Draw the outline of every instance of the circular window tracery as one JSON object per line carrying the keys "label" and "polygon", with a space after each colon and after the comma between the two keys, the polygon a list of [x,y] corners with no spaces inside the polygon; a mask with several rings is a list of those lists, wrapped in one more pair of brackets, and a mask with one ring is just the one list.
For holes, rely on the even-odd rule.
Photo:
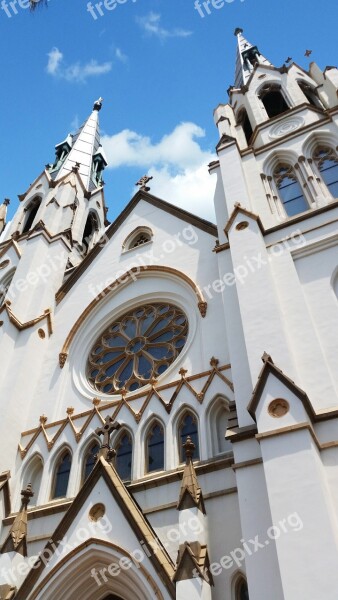
{"label": "circular window tracery", "polygon": [[108,327],[96,341],[88,357],[87,372],[90,383],[96,390],[109,394],[119,393],[123,387],[128,391],[134,391],[147,384],[150,380],[163,374],[179,355],[185,344],[188,332],[188,320],[183,311],[177,307],[169,304],[157,303],[137,308],[127,313]]}

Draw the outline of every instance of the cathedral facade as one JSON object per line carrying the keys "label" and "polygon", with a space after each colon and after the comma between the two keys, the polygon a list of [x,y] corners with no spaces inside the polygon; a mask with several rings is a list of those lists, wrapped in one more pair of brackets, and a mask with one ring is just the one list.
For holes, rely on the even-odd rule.
{"label": "cathedral facade", "polygon": [[0,600],[249,600],[337,600],[338,588],[338,69],[311,64],[308,71],[290,60],[277,69],[236,29],[237,47],[235,83],[228,91],[230,101],[215,108],[214,116],[219,135],[217,158],[208,168],[216,180],[215,201],[216,225],[152,195],[148,176],[139,180],[139,190],[115,221],[108,224],[102,177],[107,161],[100,142],[99,121],[102,99],[96,100],[92,113],[76,133],[55,146],[56,156],[20,198],[13,221],[6,222],[7,198],[0,208],[0,446]]}

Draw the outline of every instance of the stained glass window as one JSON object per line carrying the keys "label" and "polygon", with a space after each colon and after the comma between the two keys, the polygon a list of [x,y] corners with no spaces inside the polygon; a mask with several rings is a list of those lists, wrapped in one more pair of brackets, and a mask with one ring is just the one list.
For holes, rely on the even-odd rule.
{"label": "stained glass window", "polygon": [[96,458],[99,451],[99,444],[95,441],[88,451],[85,458],[84,471],[83,481],[87,479],[94,467],[96,462]]}
{"label": "stained glass window", "polygon": [[164,434],[163,427],[159,423],[155,423],[149,432],[147,438],[147,471],[149,472],[156,471],[164,469]]}
{"label": "stained glass window", "polygon": [[163,374],[179,355],[185,344],[188,332],[188,320],[182,310],[169,304],[157,303],[136,308],[111,324],[96,341],[89,356],[87,370],[89,381],[96,390],[112,395],[120,392],[123,387],[128,391],[134,391]]}
{"label": "stained glass window", "polygon": [[130,434],[127,432],[125,432],[120,435],[117,445],[115,447],[116,453],[115,462],[115,466],[118,473],[120,477],[123,481],[131,481],[132,461],[132,442]]}
{"label": "stained glass window", "polygon": [[197,420],[195,416],[190,413],[185,413],[179,424],[179,451],[180,461],[183,462],[185,461],[185,456],[184,452],[183,445],[186,441],[189,435],[192,441],[195,445],[194,456],[194,460],[199,459],[199,446],[198,431]]}
{"label": "stained glass window", "polygon": [[322,178],[325,183],[331,194],[334,198],[338,198],[338,158],[334,151],[327,149],[322,149],[317,152],[315,156],[315,160],[319,169]]}
{"label": "stained glass window", "polygon": [[56,468],[54,483],[54,488],[52,498],[59,498],[67,496],[67,491],[70,473],[71,465],[71,456],[68,451],[63,454]]}
{"label": "stained glass window", "polygon": [[293,216],[303,212],[309,209],[309,205],[304,196],[303,192],[294,172],[294,169],[290,166],[280,166],[275,170],[274,177],[281,201],[288,216]]}

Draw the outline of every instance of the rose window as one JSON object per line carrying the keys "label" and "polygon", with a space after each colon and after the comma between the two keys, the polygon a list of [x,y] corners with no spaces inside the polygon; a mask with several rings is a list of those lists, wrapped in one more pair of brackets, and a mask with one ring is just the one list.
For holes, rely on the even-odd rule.
{"label": "rose window", "polygon": [[163,374],[179,355],[185,344],[188,331],[188,320],[182,310],[172,305],[156,303],[137,308],[127,313],[108,327],[96,341],[89,355],[87,371],[89,380],[95,389],[108,394],[116,394],[124,387],[127,391],[134,391]]}

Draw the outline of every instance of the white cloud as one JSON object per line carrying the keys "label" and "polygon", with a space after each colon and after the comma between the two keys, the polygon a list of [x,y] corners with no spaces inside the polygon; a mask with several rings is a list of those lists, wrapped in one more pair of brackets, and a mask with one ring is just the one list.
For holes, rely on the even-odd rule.
{"label": "white cloud", "polygon": [[55,75],[59,68],[61,62],[63,58],[63,56],[62,52],[60,52],[58,48],[54,47],[48,54],[47,72],[52,75]]}
{"label": "white cloud", "polygon": [[150,138],[129,130],[124,130],[113,136],[103,136],[102,143],[108,158],[108,168],[117,168],[123,166],[138,167],[146,172],[154,178],[151,182],[151,193],[204,218],[214,221],[213,195],[215,184],[215,178],[209,175],[207,165],[216,157],[209,151],[203,150],[196,139],[204,138],[205,132],[199,126],[193,123],[181,123],[172,132],[165,136],[157,143],[153,143]]}
{"label": "white cloud", "polygon": [[88,77],[97,76],[108,73],[112,67],[112,62],[99,63],[93,59],[84,64],[79,63],[79,62],[68,65],[64,65],[63,60],[63,53],[58,48],[54,47],[48,54],[47,73],[55,77],[61,78],[71,82],[85,82]]}
{"label": "white cloud", "polygon": [[115,53],[115,57],[121,62],[125,63],[129,60],[128,59],[127,55],[124,54],[120,48],[116,48]]}
{"label": "white cloud", "polygon": [[176,28],[172,30],[168,30],[162,27],[160,22],[161,20],[161,15],[153,12],[150,12],[147,16],[143,17],[137,17],[136,21],[141,27],[148,35],[158,37],[162,42],[168,38],[173,37],[189,37],[193,32]]}

